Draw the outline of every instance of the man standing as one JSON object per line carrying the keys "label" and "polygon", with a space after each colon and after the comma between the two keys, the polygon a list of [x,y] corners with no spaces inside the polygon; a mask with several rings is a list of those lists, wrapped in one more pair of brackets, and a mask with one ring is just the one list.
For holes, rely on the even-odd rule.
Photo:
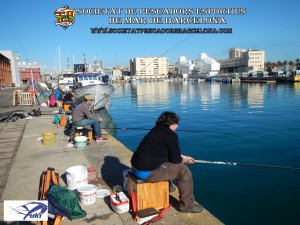
{"label": "man standing", "polygon": [[90,108],[89,108],[92,103],[94,99],[92,95],[86,95],[85,97],[85,101],[78,105],[73,111],[72,116],[72,120],[75,126],[87,126],[91,125],[93,128],[94,132],[96,136],[96,142],[106,141],[108,139],[104,137],[103,137],[101,132],[100,123],[104,120],[100,117],[95,117],[91,112]]}
{"label": "man standing", "polygon": [[176,179],[179,191],[179,201],[180,199],[179,211],[189,213],[197,213],[202,211],[203,207],[195,202],[193,191],[193,180],[191,172],[185,163],[194,163],[194,159],[192,157],[181,155],[181,151],[179,145],[178,137],[175,130],[178,128],[179,116],[172,112],[165,112],[161,114],[156,122],[156,126],[150,130],[150,131],[143,139],[134,153],[131,160],[133,174],[140,179],[142,179],[148,182],[170,181]]}

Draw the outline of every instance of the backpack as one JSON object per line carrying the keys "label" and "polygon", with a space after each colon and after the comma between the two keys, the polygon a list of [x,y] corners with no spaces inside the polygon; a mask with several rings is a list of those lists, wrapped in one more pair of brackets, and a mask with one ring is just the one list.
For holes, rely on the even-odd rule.
{"label": "backpack", "polygon": [[[40,177],[39,190],[38,196],[38,200],[44,200],[46,197],[46,193],[51,186],[54,185],[59,185],[59,174],[55,172],[55,169],[50,167],[45,171],[43,171]],[[61,215],[55,215],[53,219],[48,218],[48,221],[38,221],[39,224],[44,225],[59,225],[63,218]]]}
{"label": "backpack", "polygon": [[48,212],[49,216],[48,221],[40,221],[39,223],[42,225],[59,225],[65,216],[70,220],[81,218],[86,216],[86,212],[80,207],[79,202],[79,198],[74,192],[59,185],[59,177],[58,173],[56,173],[54,168],[48,168],[47,171],[43,171],[40,178],[39,190],[39,194],[38,199],[41,200],[48,200]]}
{"label": "backpack", "polygon": [[41,116],[41,112],[40,108],[36,109],[33,109],[30,113],[31,116],[36,116],[37,117]]}
{"label": "backpack", "polygon": [[52,93],[49,98],[49,106],[51,107],[55,107],[57,105],[55,97]]}

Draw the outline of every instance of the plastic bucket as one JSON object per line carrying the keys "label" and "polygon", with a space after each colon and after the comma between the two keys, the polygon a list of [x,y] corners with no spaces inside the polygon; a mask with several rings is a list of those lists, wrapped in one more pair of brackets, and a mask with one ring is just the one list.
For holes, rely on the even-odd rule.
{"label": "plastic bucket", "polygon": [[89,184],[85,186],[82,186],[78,188],[77,189],[79,195],[80,201],[81,203],[86,205],[95,203],[96,201],[96,193],[97,189],[95,185]]}
{"label": "plastic bucket", "polygon": [[64,126],[67,125],[67,118],[65,117],[61,117],[60,120],[60,126]]}
{"label": "plastic bucket", "polygon": [[81,186],[84,186],[88,184],[88,171],[86,166],[84,165],[77,165],[79,166],[74,166],[67,169],[66,171],[66,175],[67,185],[68,189],[73,190]]}
{"label": "plastic bucket", "polygon": [[79,149],[86,149],[87,137],[83,136],[78,136],[74,138],[75,143],[75,147]]}
{"label": "plastic bucket", "polygon": [[56,133],[50,132],[44,132],[46,133],[42,133],[42,139],[43,139],[42,141],[43,145],[50,146],[54,145],[56,142]]}

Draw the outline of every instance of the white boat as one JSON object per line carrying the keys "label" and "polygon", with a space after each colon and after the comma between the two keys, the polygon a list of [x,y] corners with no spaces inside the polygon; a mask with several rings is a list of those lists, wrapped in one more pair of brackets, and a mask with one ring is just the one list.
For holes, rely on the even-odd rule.
{"label": "white boat", "polygon": [[78,104],[84,101],[84,97],[87,93],[88,94],[92,95],[95,99],[93,103],[93,106],[95,110],[103,108],[107,103],[109,100],[110,96],[113,92],[115,90],[114,86],[113,86],[109,84],[106,84],[102,83],[104,84],[100,84],[90,85],[84,86],[77,89],[76,90],[77,93],[75,97],[76,99],[76,103]]}
{"label": "white boat", "polygon": [[60,75],[59,80],[59,85],[62,90],[66,91],[82,87],[90,85],[101,84],[106,83],[108,82],[103,82],[102,76],[97,72],[92,72],[90,73],[65,73]]}

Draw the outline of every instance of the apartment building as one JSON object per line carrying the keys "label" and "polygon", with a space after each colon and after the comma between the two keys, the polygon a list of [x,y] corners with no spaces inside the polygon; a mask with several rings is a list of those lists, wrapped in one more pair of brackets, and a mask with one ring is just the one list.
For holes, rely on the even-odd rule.
{"label": "apartment building", "polygon": [[12,79],[12,83],[18,87],[21,83],[20,79],[20,75],[18,65],[19,61],[19,57],[18,53],[14,52],[10,50],[0,50],[0,53],[6,57],[10,60],[11,67]]}
{"label": "apartment building", "polygon": [[12,78],[11,67],[10,60],[6,57],[0,53],[0,86],[10,87],[10,86],[12,82]]}
{"label": "apartment building", "polygon": [[244,72],[263,71],[264,69],[265,55],[265,51],[263,50],[255,50],[251,49],[247,50],[242,48],[230,48],[229,51],[229,59],[221,60],[219,60],[221,73],[222,72]]}
{"label": "apartment building", "polygon": [[165,57],[138,57],[130,60],[130,69],[131,75],[136,76],[136,78],[165,78],[168,76],[169,68],[169,59]]}

